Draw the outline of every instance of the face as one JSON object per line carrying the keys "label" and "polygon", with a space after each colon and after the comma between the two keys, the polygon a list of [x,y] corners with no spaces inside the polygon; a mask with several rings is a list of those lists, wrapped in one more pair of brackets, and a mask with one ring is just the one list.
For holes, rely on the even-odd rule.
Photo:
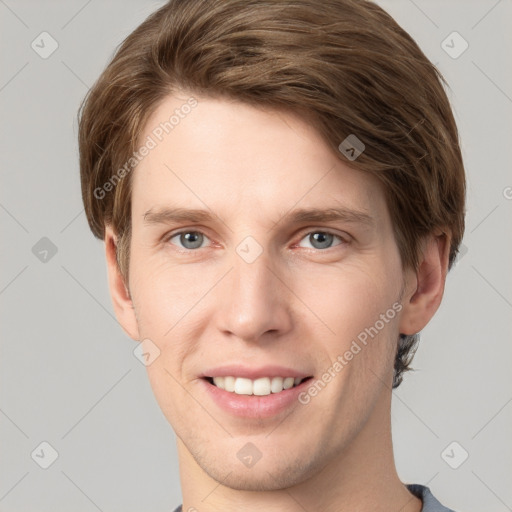
{"label": "face", "polygon": [[[123,324],[134,339],[143,340],[150,352],[160,354],[146,367],[153,391],[161,408],[191,459],[209,476],[235,489],[266,490],[292,486],[319,471],[330,459],[341,456],[367,425],[391,387],[395,348],[400,329],[404,275],[382,189],[375,178],[349,168],[342,155],[333,154],[310,124],[292,114],[261,110],[235,102],[197,97],[198,103],[160,142],[154,135],[155,129],[188,100],[184,96],[167,98],[152,115],[140,140],[151,137],[158,142],[133,172],[131,261],[129,277],[133,321],[124,316]],[[337,218],[312,214],[312,210],[338,212]],[[187,216],[188,210],[201,210],[195,216]]]}

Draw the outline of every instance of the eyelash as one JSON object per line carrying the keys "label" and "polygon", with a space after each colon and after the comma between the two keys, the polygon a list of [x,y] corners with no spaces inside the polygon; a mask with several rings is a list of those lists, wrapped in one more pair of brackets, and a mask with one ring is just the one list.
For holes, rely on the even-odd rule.
{"label": "eyelash", "polygon": [[[340,240],[340,244],[325,249],[303,248],[320,252],[326,252],[330,249],[333,249],[340,246],[348,245],[350,242],[338,234],[329,230],[321,229],[315,229],[305,233],[300,239],[299,243],[305,238],[310,235],[315,233],[319,233],[331,235],[338,238]],[[179,235],[186,233],[197,233],[203,235],[209,239],[209,237],[204,233],[202,231],[190,229],[186,229],[170,233],[164,236],[163,240],[165,243],[169,243],[171,239]],[[189,249],[185,248],[177,247],[178,252],[185,253],[196,252],[207,247],[202,247],[195,249]]]}

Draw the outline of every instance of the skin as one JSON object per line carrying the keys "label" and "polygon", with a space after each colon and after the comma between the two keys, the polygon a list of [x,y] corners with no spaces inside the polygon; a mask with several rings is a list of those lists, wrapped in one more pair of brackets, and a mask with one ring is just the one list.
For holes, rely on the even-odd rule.
{"label": "skin", "polygon": [[[405,488],[396,473],[392,449],[390,412],[394,354],[399,333],[412,334],[420,331],[433,316],[442,299],[448,261],[449,235],[426,238],[418,270],[403,271],[382,189],[375,178],[350,168],[343,156],[332,152],[308,122],[290,113],[258,109],[238,102],[197,97],[198,104],[133,171],[131,259],[128,290],[116,265],[114,231],[107,225],[105,243],[110,289],[117,319],[133,340],[151,339],[161,354],[147,369],[154,395],[177,436],[184,512],[192,507],[200,512],[245,510],[290,511],[420,511],[422,503]],[[403,309],[306,405],[294,404],[293,408],[270,418],[242,419],[223,411],[206,395],[199,374],[207,368],[227,363],[244,363],[248,366],[276,364],[292,367],[319,378],[365,328],[371,326],[399,299]],[[283,221],[284,214],[296,208],[341,206],[369,213],[375,222],[373,226],[343,221],[291,225]],[[213,221],[148,224],[143,221],[147,210],[175,206],[208,210],[218,215]],[[166,98],[148,121],[142,140],[188,98],[183,94]],[[253,237],[264,251],[253,263],[246,263],[235,250],[247,236]],[[236,456],[247,442],[254,443],[263,457],[249,469]],[[185,228],[203,233],[195,248],[174,233]],[[313,238],[314,232],[337,234],[322,245]]]}

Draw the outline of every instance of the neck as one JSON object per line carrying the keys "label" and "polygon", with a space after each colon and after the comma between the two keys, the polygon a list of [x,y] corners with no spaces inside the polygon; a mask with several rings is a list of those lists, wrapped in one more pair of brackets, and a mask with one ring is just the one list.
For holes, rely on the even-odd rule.
{"label": "neck", "polygon": [[183,511],[194,510],[198,512],[233,512],[241,510],[248,512],[259,511],[263,509],[269,512],[300,512],[306,511],[339,512],[386,512],[390,510],[400,510],[400,512],[421,512],[422,502],[408,491],[397,475],[392,447],[390,410],[391,400],[391,393],[388,389],[383,395],[364,427],[344,450],[339,453],[335,453],[320,470],[307,476],[305,480],[296,485],[283,489],[268,491],[248,491],[232,489],[212,479],[198,464],[178,437],[178,451],[180,466],[180,475],[183,500]]}

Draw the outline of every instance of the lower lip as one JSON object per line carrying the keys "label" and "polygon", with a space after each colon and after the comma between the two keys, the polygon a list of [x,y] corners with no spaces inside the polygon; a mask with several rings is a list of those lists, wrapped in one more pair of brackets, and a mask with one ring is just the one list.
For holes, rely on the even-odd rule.
{"label": "lower lip", "polygon": [[241,395],[221,389],[214,385],[209,383],[206,379],[200,379],[214,402],[223,410],[236,416],[248,418],[268,418],[276,415],[288,409],[294,404],[299,404],[298,396],[309,384],[310,378],[296,386],[280,392],[264,396],[250,395]]}

